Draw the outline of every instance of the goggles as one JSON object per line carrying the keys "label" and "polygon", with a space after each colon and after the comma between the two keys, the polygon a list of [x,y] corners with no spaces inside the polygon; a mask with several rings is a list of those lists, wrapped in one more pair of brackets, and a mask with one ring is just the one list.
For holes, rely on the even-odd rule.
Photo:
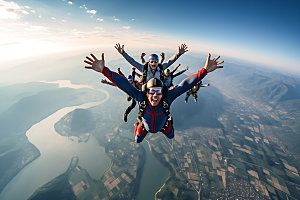
{"label": "goggles", "polygon": [[148,92],[150,95],[154,95],[156,93],[158,95],[162,95],[162,88],[150,88],[149,87]]}
{"label": "goggles", "polygon": [[149,63],[158,63],[158,60],[150,60]]}

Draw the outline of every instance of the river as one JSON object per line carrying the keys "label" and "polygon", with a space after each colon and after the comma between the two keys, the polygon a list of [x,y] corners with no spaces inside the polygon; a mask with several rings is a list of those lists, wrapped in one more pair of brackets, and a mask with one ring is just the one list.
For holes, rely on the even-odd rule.
{"label": "river", "polygon": [[73,156],[79,156],[79,165],[86,169],[92,178],[99,179],[103,173],[109,166],[110,160],[105,153],[105,149],[98,144],[95,138],[91,135],[87,143],[84,142],[78,143],[77,140],[71,140],[66,137],[59,135],[54,128],[54,124],[67,114],[78,108],[87,109],[105,102],[109,99],[109,94],[105,91],[100,90],[106,94],[106,96],[102,101],[83,104],[78,106],[66,107],[59,110],[31,127],[26,133],[29,141],[38,148],[42,155],[26,166],[8,183],[0,195],[0,200],[23,200],[29,198],[32,193],[39,187],[43,185],[67,170]]}
{"label": "river", "polygon": [[169,170],[160,163],[154,156],[151,152],[151,146],[149,142],[145,140],[144,140],[142,144],[145,149],[146,153],[146,155],[145,159],[146,159],[144,168],[138,194],[137,196],[137,200],[153,200],[157,191],[162,187],[169,173]]}
{"label": "river", "polygon": [[[29,198],[34,191],[54,178],[65,172],[67,169],[73,156],[79,156],[79,165],[87,170],[91,177],[99,180],[103,173],[109,166],[110,160],[105,153],[105,149],[98,144],[95,138],[91,135],[87,143],[82,142],[78,144],[77,140],[71,140],[66,137],[59,135],[54,128],[54,124],[67,114],[78,108],[87,109],[105,102],[109,99],[109,95],[105,90],[100,90],[106,94],[106,98],[99,102],[86,103],[78,106],[66,107],[59,110],[31,127],[26,133],[29,141],[38,148],[42,155],[26,166],[8,183],[0,195],[0,200],[23,200]],[[142,145],[143,145],[146,151],[146,157],[145,166],[142,177],[137,198],[139,200],[153,200],[156,192],[158,191],[163,184],[169,173],[168,169],[161,165],[158,160],[154,157],[150,151],[150,146],[145,140]],[[79,85],[74,85],[67,81],[56,81],[50,83],[58,83],[60,87],[80,88],[85,87],[90,88],[89,86]]]}

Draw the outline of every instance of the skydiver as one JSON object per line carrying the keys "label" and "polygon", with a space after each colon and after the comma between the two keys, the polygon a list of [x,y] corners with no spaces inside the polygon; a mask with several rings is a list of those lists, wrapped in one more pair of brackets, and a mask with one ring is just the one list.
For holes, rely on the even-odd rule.
{"label": "skydiver", "polygon": [[[127,97],[127,101],[131,101],[131,104],[128,106],[123,115],[123,118],[124,122],[127,122],[127,117],[128,115],[131,111],[136,106],[136,102],[133,98],[128,95]],[[128,78],[127,78],[130,83],[135,87],[140,90],[141,88],[141,83],[135,80],[134,79],[132,75],[128,75]],[[104,79],[101,80],[102,83],[107,84],[113,86],[118,86],[112,82],[110,82]],[[124,75],[121,71],[119,67],[118,70],[118,71],[120,75],[124,76]]]}
{"label": "skydiver", "polygon": [[132,72],[133,80],[135,80],[135,79],[136,74],[140,79],[142,79],[142,75],[135,71],[136,68],[134,67],[132,67]]}
{"label": "skydiver", "polygon": [[[124,47],[124,45],[121,46],[119,43],[115,45],[115,47],[120,54],[133,66],[137,68],[139,71],[143,73],[143,78],[142,80],[143,84],[147,82],[150,79],[155,77],[161,80],[163,80],[164,74],[163,70],[164,70],[174,63],[178,58],[186,52],[188,51],[186,45],[184,44],[178,47],[178,51],[173,57],[168,60],[168,62],[161,64],[158,63],[159,59],[157,55],[155,54],[151,54],[149,58],[149,62],[147,62],[143,64],[137,62],[125,52]],[[150,69],[150,70],[147,69],[151,68]]]}
{"label": "skydiver", "polygon": [[[160,55],[161,57],[161,61],[160,59],[159,64],[163,64],[163,62],[165,58],[165,54],[163,51]],[[142,53],[141,56],[141,61],[144,66],[145,63],[145,59],[144,58],[146,54],[144,53]]]}
{"label": "skydiver", "polygon": [[111,71],[108,67],[105,66],[104,53],[102,53],[100,61],[91,53],[91,58],[87,56],[84,62],[88,64],[85,68],[94,70],[101,73],[118,86],[122,90],[138,102],[140,109],[140,114],[142,117],[142,123],[135,123],[135,129],[134,134],[135,140],[138,144],[144,139],[148,132],[155,133],[160,131],[165,134],[168,138],[172,139],[174,136],[173,120],[169,116],[169,108],[172,102],[178,97],[187,91],[204,78],[206,74],[224,66],[217,66],[225,61],[221,61],[217,62],[220,56],[217,57],[212,60],[210,59],[211,55],[209,53],[204,67],[195,74],[192,75],[183,80],[179,85],[172,90],[168,90],[158,78],[152,78],[145,84],[144,84],[141,92],[137,89],[124,77],[115,72]]}
{"label": "skydiver", "polygon": [[188,66],[183,70],[175,74],[174,74],[176,70],[177,70],[180,65],[179,63],[170,73],[170,70],[169,69],[165,69],[164,72],[164,78],[163,83],[168,87],[166,88],[171,88],[169,87],[173,86],[173,78],[174,78],[180,75],[186,71],[187,71],[189,67]]}
{"label": "skydiver", "polygon": [[192,95],[194,97],[194,101],[197,102],[197,93],[200,88],[201,87],[205,87],[210,86],[209,82],[207,85],[202,85],[202,81],[201,81],[198,83],[189,90],[186,94],[185,103],[189,102],[188,101],[189,96]]}

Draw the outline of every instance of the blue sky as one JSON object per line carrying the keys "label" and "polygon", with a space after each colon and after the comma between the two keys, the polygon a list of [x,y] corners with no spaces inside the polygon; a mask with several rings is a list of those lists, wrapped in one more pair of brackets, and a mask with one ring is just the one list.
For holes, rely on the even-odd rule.
{"label": "blue sky", "polygon": [[92,0],[74,0],[32,1],[24,0],[6,1],[0,0],[0,60],[6,60],[13,59],[12,53],[24,52],[20,58],[68,50],[106,46],[113,49],[113,45],[118,42],[125,44],[126,48],[148,49],[167,48],[176,50],[177,46],[185,41],[189,47],[190,51],[210,52],[222,55],[235,57],[277,67],[300,71],[297,58],[300,52],[300,27],[299,23],[300,17],[300,1],[294,0],[276,1],[272,0],[250,1],[227,0],[203,1],[173,1],[169,0],[161,1],[136,1],[112,0],[108,1]]}

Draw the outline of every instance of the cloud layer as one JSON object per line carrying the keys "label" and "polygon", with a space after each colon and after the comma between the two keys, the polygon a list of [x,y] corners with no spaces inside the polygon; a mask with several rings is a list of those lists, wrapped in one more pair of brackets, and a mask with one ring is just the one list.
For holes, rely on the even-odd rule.
{"label": "cloud layer", "polygon": [[[27,10],[31,8],[28,6],[21,6],[16,3],[12,1],[8,2],[6,1],[0,0],[0,19],[8,19],[15,20],[19,19],[24,15],[28,15],[29,13]],[[33,12],[35,12],[34,9]]]}

